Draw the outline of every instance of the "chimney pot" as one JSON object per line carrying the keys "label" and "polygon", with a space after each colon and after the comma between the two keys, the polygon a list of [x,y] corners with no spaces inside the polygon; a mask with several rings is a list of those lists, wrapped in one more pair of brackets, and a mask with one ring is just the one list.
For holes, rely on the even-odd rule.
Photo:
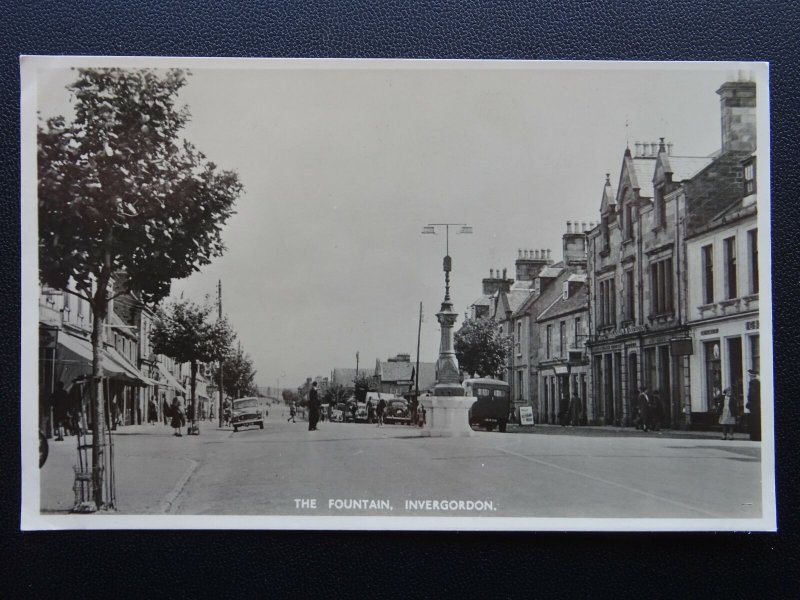
{"label": "chimney pot", "polygon": [[505,280],[507,277],[507,269],[505,268],[503,268],[502,274],[502,278]]}
{"label": "chimney pot", "polygon": [[671,156],[673,151],[673,143],[671,142],[669,143],[667,143],[667,154]]}
{"label": "chimney pot", "polygon": [[571,221],[567,221],[566,223],[567,229],[567,234],[572,233],[572,223]]}
{"label": "chimney pot", "polygon": [[635,156],[640,156],[641,154],[641,146],[642,146],[641,142],[635,142],[634,147],[635,145]]}
{"label": "chimney pot", "polygon": [[551,250],[549,249],[547,249],[547,260],[550,260],[551,252]]}
{"label": "chimney pot", "polygon": [[518,249],[518,258],[522,258],[523,255],[522,250],[523,249]]}
{"label": "chimney pot", "polygon": [[493,279],[494,277],[494,270],[492,269],[490,269],[490,278]]}

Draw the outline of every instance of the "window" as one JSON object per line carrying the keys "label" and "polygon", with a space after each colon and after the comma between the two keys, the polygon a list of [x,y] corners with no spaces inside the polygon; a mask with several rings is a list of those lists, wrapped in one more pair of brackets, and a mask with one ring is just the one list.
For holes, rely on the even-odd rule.
{"label": "window", "polygon": [[713,253],[713,245],[708,245],[701,248],[701,255],[703,274],[703,304],[710,304],[714,302],[714,276]]}
{"label": "window", "polygon": [[633,206],[630,202],[625,205],[625,239],[630,240],[633,238],[634,234],[633,220],[634,216]]}
{"label": "window", "polygon": [[579,342],[580,334],[581,318],[576,316],[574,323],[574,339],[573,348],[580,348],[580,340]]}
{"label": "window", "polygon": [[757,229],[748,231],[748,252],[749,264],[750,286],[750,293],[755,294],[759,293],[759,283],[758,256]]}
{"label": "window", "polygon": [[609,236],[609,218],[607,215],[602,217],[601,227],[602,239],[602,250],[608,250],[610,245]]}
{"label": "window", "polygon": [[671,257],[659,261],[650,265],[651,283],[651,310],[653,315],[660,315],[669,313],[673,311],[673,281],[672,258]]}
{"label": "window", "polygon": [[517,320],[516,327],[516,337],[515,344],[516,352],[517,356],[521,356],[521,344],[522,322]]}
{"label": "window", "polygon": [[743,173],[744,185],[744,193],[746,196],[756,193],[756,169],[755,162],[754,160],[744,165]]}
{"label": "window", "polygon": [[[517,399],[522,400],[523,396],[523,371],[517,371],[517,386],[516,395]],[[504,397],[504,391],[500,390],[495,390],[493,394],[497,397]]]}
{"label": "window", "polygon": [[737,275],[736,252],[736,237],[730,237],[723,240],[725,275],[725,287],[728,299],[732,299],[737,297]]}
{"label": "window", "polygon": [[565,320],[560,322],[559,339],[559,348],[560,356],[562,357],[566,356],[566,324]]}
{"label": "window", "polygon": [[634,270],[630,269],[625,272],[625,284],[624,288],[625,296],[625,304],[624,308],[625,314],[625,318],[632,321],[635,320],[635,293]]}
{"label": "window", "polygon": [[759,339],[759,335],[749,335],[750,353],[750,368],[760,372],[760,358]]}
{"label": "window", "polygon": [[706,405],[710,411],[714,400],[722,391],[721,376],[721,365],[719,340],[703,342],[704,351],[705,369],[705,381]]}
{"label": "window", "polygon": [[663,186],[655,189],[654,202],[654,228],[665,227],[667,219],[666,206],[663,190]]}
{"label": "window", "polygon": [[551,358],[552,346],[552,325],[548,324],[546,328],[546,358]]}
{"label": "window", "polygon": [[615,300],[615,283],[613,278],[609,278],[598,283],[598,291],[597,295],[598,305],[598,323],[601,327],[614,325],[616,323]]}

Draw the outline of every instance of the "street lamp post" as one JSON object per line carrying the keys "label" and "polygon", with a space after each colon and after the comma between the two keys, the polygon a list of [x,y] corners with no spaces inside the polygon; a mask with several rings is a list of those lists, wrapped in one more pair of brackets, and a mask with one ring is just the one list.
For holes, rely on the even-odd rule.
{"label": "street lamp post", "polygon": [[436,383],[434,390],[434,396],[463,396],[464,392],[460,382],[460,375],[458,363],[453,346],[453,330],[458,314],[454,311],[450,296],[450,273],[452,269],[452,260],[449,254],[449,226],[460,227],[459,234],[472,234],[472,227],[462,223],[433,223],[426,225],[423,229],[422,234],[436,234],[435,227],[444,227],[446,234],[446,254],[443,261],[443,268],[445,275],[445,295],[440,310],[436,315],[441,327],[440,350],[436,368]]}

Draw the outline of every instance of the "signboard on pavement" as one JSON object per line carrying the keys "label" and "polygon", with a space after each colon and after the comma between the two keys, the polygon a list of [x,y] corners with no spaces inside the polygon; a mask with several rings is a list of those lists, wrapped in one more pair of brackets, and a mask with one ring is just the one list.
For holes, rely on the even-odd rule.
{"label": "signboard on pavement", "polygon": [[522,406],[519,408],[520,414],[520,425],[534,425],[534,420],[532,407],[528,406]]}

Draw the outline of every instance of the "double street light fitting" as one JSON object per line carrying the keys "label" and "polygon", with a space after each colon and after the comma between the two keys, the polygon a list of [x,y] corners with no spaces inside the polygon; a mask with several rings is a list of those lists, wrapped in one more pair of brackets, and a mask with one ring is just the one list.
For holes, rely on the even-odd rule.
{"label": "double street light fitting", "polygon": [[446,286],[445,301],[449,303],[449,274],[452,269],[452,262],[449,253],[449,229],[451,226],[460,228],[456,233],[463,234],[473,234],[472,226],[462,223],[429,223],[423,227],[422,234],[427,235],[436,235],[436,227],[444,227],[446,232],[446,254],[443,263],[443,269],[445,273],[445,280]]}

